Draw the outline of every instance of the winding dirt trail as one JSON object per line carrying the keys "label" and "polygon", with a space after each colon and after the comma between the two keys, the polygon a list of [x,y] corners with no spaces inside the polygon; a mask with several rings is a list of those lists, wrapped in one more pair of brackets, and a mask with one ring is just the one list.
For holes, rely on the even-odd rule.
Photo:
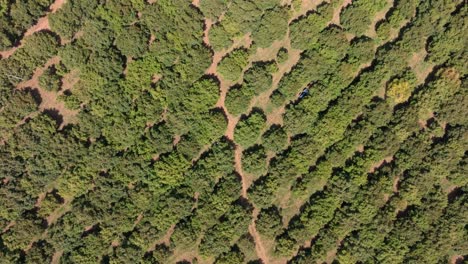
{"label": "winding dirt trail", "polygon": [[[225,80],[217,71],[217,67],[222,58],[232,51],[236,48],[243,46],[249,47],[251,44],[251,40],[249,35],[245,35],[245,36],[235,41],[231,47],[227,49],[215,52],[212,58],[212,63],[209,67],[205,72],[205,74],[212,75],[216,76],[220,83],[220,95],[215,107],[221,108],[225,114],[227,118],[228,124],[225,132],[225,136],[229,139],[233,141],[234,139],[234,130],[238,121],[239,121],[239,117],[236,117],[230,114],[225,105],[226,95],[229,89],[233,82]],[[248,187],[242,169],[241,161],[242,157],[242,147],[236,144],[235,151],[235,170],[240,176],[242,180],[242,196],[247,199],[247,189]],[[211,26],[211,21],[205,20],[207,24],[204,34],[204,43],[210,47],[208,32]]]}
{"label": "winding dirt trail", "polygon": [[[225,80],[217,71],[217,67],[222,58],[236,48],[242,46],[250,47],[252,41],[247,33],[243,38],[236,40],[230,48],[214,53],[210,67],[206,70],[205,74],[213,75],[217,77],[220,83],[220,96],[215,106],[223,109],[228,121],[228,124],[224,135],[231,140],[234,140],[234,130],[240,118],[230,114],[225,105],[226,95],[230,86],[235,83],[233,82]],[[242,197],[248,199],[247,194],[247,190],[252,181],[244,173],[242,167],[242,156],[243,148],[235,143],[234,157],[235,169],[241,178],[242,186]],[[268,264],[268,256],[255,226],[255,220],[258,214],[258,209],[254,208],[252,222],[249,226],[249,231],[253,238],[254,238],[257,256],[266,264]],[[208,34],[212,24],[211,20],[205,18],[205,29],[203,41],[207,46],[210,46],[209,35]]]}
{"label": "winding dirt trail", "polygon": [[23,46],[26,38],[32,35],[37,32],[44,30],[50,30],[50,26],[48,17],[51,13],[55,13],[57,10],[61,8],[66,1],[67,0],[55,0],[55,2],[50,5],[49,8],[50,11],[46,13],[43,17],[39,18],[36,23],[25,32],[22,38],[17,46],[13,47],[8,50],[2,51],[0,51],[0,55],[2,59],[5,59],[9,57],[14,54],[15,51]]}
{"label": "winding dirt trail", "polygon": [[262,241],[260,236],[256,229],[255,220],[256,220],[259,213],[259,211],[256,207],[253,212],[253,217],[252,222],[249,226],[249,232],[252,236],[254,239],[255,244],[255,248],[257,255],[262,261],[264,264],[268,264],[269,263],[269,259]]}

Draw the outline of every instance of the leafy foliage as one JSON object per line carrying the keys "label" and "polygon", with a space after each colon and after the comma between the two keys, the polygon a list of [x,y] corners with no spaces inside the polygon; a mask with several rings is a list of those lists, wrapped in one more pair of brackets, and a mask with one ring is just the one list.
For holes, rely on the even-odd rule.
{"label": "leafy foliage", "polygon": [[[463,1],[367,0],[325,2],[315,5],[301,1],[202,0],[198,3],[184,0],[145,0],[69,1],[33,0],[16,1],[0,0],[0,238],[0,263],[176,263],[183,253],[183,263],[263,263],[261,252],[266,252],[269,262],[308,263],[444,263],[455,260],[454,256],[466,256],[467,130],[466,6]],[[306,86],[309,94],[298,98]]]}
{"label": "leafy foliage", "polygon": [[247,66],[248,60],[248,51],[245,49],[236,49],[223,58],[218,66],[218,71],[226,80],[235,81],[239,78],[243,71],[243,69]]}
{"label": "leafy foliage", "polygon": [[253,111],[250,115],[241,120],[236,127],[234,134],[234,140],[239,144],[245,148],[247,148],[255,144],[259,140],[261,133],[265,126],[266,118],[262,112],[257,111]]}

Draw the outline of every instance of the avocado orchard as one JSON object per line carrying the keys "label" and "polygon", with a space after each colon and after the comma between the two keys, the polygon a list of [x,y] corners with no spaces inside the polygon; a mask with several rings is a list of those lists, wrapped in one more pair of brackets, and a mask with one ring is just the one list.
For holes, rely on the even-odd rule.
{"label": "avocado orchard", "polygon": [[[2,263],[408,263],[443,263],[468,257],[466,228],[468,223],[467,200],[468,100],[466,56],[466,1],[379,0],[287,1],[211,0],[189,1],[185,0],[29,1],[0,0],[0,259]],[[298,100],[302,88],[309,87],[309,94]]]}

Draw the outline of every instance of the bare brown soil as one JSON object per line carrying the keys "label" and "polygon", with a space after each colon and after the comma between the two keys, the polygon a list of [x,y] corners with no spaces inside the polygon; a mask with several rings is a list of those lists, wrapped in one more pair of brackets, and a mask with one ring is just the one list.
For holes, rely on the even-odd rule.
{"label": "bare brown soil", "polygon": [[264,264],[268,264],[269,262],[268,257],[267,255],[260,236],[256,229],[255,221],[257,218],[259,211],[258,209],[254,209],[252,222],[249,227],[249,231],[252,236],[254,239],[256,252],[258,257],[261,259]]}
{"label": "bare brown soil", "polygon": [[387,7],[380,11],[376,13],[369,28],[366,33],[366,35],[372,38],[376,38],[377,36],[377,34],[375,30],[375,27],[378,22],[384,19],[387,13],[393,5],[394,0],[387,0]]}
{"label": "bare brown soil", "polygon": [[213,21],[211,19],[205,18],[204,24],[205,26],[203,36],[203,43],[209,47],[212,45],[210,45],[209,36],[209,31],[211,28],[213,24]]}
{"label": "bare brown soil", "polygon": [[133,61],[131,57],[127,57],[126,60],[125,67],[123,71],[123,75],[126,76],[127,76],[128,71],[128,67],[131,62]]}
{"label": "bare brown soil", "polygon": [[[206,74],[212,74],[217,76],[220,82],[220,97],[215,106],[222,108],[227,117],[228,121],[227,128],[225,134],[226,137],[232,140],[234,139],[234,131],[239,118],[231,115],[225,106],[226,95],[231,84],[232,83],[224,79],[222,76],[218,74],[217,70],[217,66],[223,57],[230,52],[243,43],[243,45],[250,46],[251,41],[248,35],[247,35],[235,42],[229,49],[219,52],[215,52],[211,66],[207,69]],[[242,147],[236,144],[235,153],[235,166],[237,173],[241,176],[242,180],[242,193],[243,197],[247,198],[247,189],[248,187],[246,183],[244,174],[243,174],[241,161],[242,157]]]}
{"label": "bare brown soil", "polygon": [[357,146],[356,151],[360,153],[363,153],[365,149],[365,148],[363,144],[361,144]]}
{"label": "bare brown soil", "polygon": [[2,234],[3,233],[7,232],[10,228],[14,226],[16,222],[14,221],[10,221],[12,222],[9,222],[7,226],[2,230]]}
{"label": "bare brown soil", "polygon": [[370,168],[368,172],[371,173],[373,173],[380,167],[385,163],[388,163],[392,161],[393,160],[393,156],[388,156],[386,157],[380,161],[377,162],[373,164]]}
{"label": "bare brown soil", "polygon": [[173,141],[173,146],[175,146],[180,142],[181,138],[181,136],[179,135],[175,135]]}
{"label": "bare brown soil", "polygon": [[173,233],[175,228],[175,224],[173,224],[167,231],[165,235],[156,241],[148,248],[147,252],[150,252],[155,250],[156,246],[162,244],[169,245],[170,243],[170,238],[172,234]]}
{"label": "bare brown soil", "polygon": [[[207,69],[206,73],[217,76],[220,82],[220,97],[216,105],[224,110],[228,120],[225,136],[233,141],[234,135],[234,130],[240,118],[231,115],[226,108],[224,103],[228,90],[232,83],[223,79],[217,72],[217,66],[223,57],[237,47],[241,45],[250,46],[252,42],[248,34],[242,38],[235,41],[233,45],[229,49],[218,52],[215,52],[211,66]],[[283,65],[278,73],[274,77],[274,83],[271,89],[262,95],[252,101],[249,108],[256,104],[262,107],[266,107],[270,93],[275,89],[281,77],[285,72],[290,70],[293,65],[299,60],[300,51],[292,51],[288,62]],[[235,153],[235,169],[242,179],[242,196],[248,199],[247,194],[247,190],[249,186],[253,181],[252,176],[244,173],[242,167],[242,147],[236,144]],[[288,38],[286,36],[285,40],[275,42],[271,47],[264,49],[258,49],[256,54],[250,58],[250,64],[255,60],[261,60],[265,61],[274,59],[279,48],[285,46],[290,47]],[[270,263],[269,259],[261,238],[256,229],[255,220],[258,214],[258,209],[254,209],[252,222],[249,227],[249,231],[253,237],[256,245],[256,252],[258,257],[265,263]],[[206,26],[206,30],[204,34],[204,40],[205,44],[210,45],[208,36],[208,32],[211,26],[211,21],[205,20]],[[275,117],[268,118],[270,122],[281,123],[280,119],[281,113]]]}
{"label": "bare brown soil", "polygon": [[65,5],[66,0],[56,0],[49,8],[52,14],[53,13],[54,13],[63,6],[64,3]]}
{"label": "bare brown soil", "polygon": [[40,207],[43,200],[46,197],[47,193],[48,192],[44,192],[39,194],[35,204],[34,206],[36,207]]}
{"label": "bare brown soil", "polygon": [[321,3],[325,1],[321,0],[302,0],[301,5],[301,6],[300,10],[298,14],[295,14],[295,18],[296,17],[306,14],[309,11],[314,9]]}
{"label": "bare brown soil", "polygon": [[336,257],[336,256],[338,249],[336,248],[333,249],[327,252],[326,257],[326,263],[330,264],[333,263],[333,262]]}
{"label": "bare brown soil", "polygon": [[70,200],[66,198],[63,204],[48,216],[46,219],[49,226],[56,222],[58,218],[65,214],[68,210],[71,210],[71,200]]}
{"label": "bare brown soil", "polygon": [[76,122],[76,116],[80,110],[71,110],[66,107],[63,101],[59,101],[58,98],[59,93],[48,91],[39,86],[39,78],[47,68],[54,64],[58,64],[60,60],[59,56],[55,56],[47,61],[43,67],[40,67],[35,70],[31,79],[23,82],[19,83],[16,88],[21,89],[30,88],[37,89],[41,98],[41,102],[39,106],[39,110],[42,111],[49,109],[57,110],[63,119],[60,125],[60,128],[68,124]]}
{"label": "bare brown soil", "polygon": [[52,264],[58,264],[60,263],[60,259],[63,254],[63,250],[55,252],[52,258],[51,263]]}
{"label": "bare brown soil", "polygon": [[419,83],[423,83],[427,77],[433,70],[435,65],[431,63],[426,62],[425,59],[427,55],[427,51],[424,48],[419,51],[415,53],[414,52],[411,58],[410,58],[408,62],[408,66],[413,70],[416,76]]}
{"label": "bare brown soil", "polygon": [[111,243],[111,247],[115,248],[116,247],[120,246],[120,241],[118,240],[113,240]]}
{"label": "bare brown soil", "polygon": [[222,108],[227,117],[228,121],[227,130],[226,128],[225,136],[233,141],[234,135],[234,130],[239,118],[231,115],[228,111],[224,104],[226,97],[227,92],[229,88],[232,83],[224,79],[217,71],[217,67],[222,58],[236,48],[240,46],[250,46],[251,42],[251,38],[247,35],[235,41],[233,45],[228,49],[217,52],[214,53],[212,63],[205,73],[207,74],[216,76],[220,82],[220,96],[215,106]]}
{"label": "bare brown soil", "polygon": [[460,264],[464,263],[464,256],[460,255],[454,255],[456,256],[452,256],[450,259],[450,263],[453,264]]}
{"label": "bare brown soil", "polygon": [[22,40],[21,40],[19,45],[5,51],[0,51],[0,55],[4,60],[12,55],[13,55],[16,50],[24,45],[24,41],[26,37],[30,36],[36,32],[44,30],[50,30],[50,27],[48,17],[50,13],[54,13],[59,9],[62,7],[65,2],[65,0],[56,0],[49,8],[50,12],[49,12],[43,17],[39,18],[35,25],[34,25],[27,30],[26,31],[23,36]]}
{"label": "bare brown soil", "polygon": [[242,196],[245,198],[247,198],[247,189],[251,182],[251,180],[249,181],[243,171],[242,166],[242,152],[243,150],[241,146],[237,145],[236,146],[234,156],[235,165],[235,169],[237,173],[241,176],[242,180]]}
{"label": "bare brown soil", "polygon": [[398,191],[400,176],[397,176],[394,180],[392,185],[392,189],[394,193],[397,193]]}
{"label": "bare brown soil", "polygon": [[331,24],[340,25],[340,14],[343,9],[347,6],[352,3],[352,0],[343,0],[342,4],[335,9],[333,13],[333,17],[331,21],[330,22]]}
{"label": "bare brown soil", "polygon": [[71,90],[74,86],[76,84],[77,84],[80,79],[79,78],[79,71],[77,70],[72,70],[72,71],[64,75],[62,79],[62,84],[61,91]]}
{"label": "bare brown soil", "polygon": [[200,5],[200,0],[194,0],[192,1],[192,5],[193,5],[198,8]]}

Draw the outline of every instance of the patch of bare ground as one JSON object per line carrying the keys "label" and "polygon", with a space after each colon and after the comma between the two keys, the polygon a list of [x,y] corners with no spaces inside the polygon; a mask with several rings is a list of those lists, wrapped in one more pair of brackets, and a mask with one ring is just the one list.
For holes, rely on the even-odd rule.
{"label": "patch of bare ground", "polygon": [[271,88],[267,91],[261,94],[253,100],[252,106],[256,106],[263,109],[267,112],[267,124],[283,124],[283,114],[284,114],[286,105],[275,109],[269,109],[269,100],[272,93],[277,88],[280,81],[284,74],[290,71],[294,65],[296,65],[300,58],[301,51],[293,49],[290,44],[289,29],[284,39],[280,41],[275,41],[270,47],[263,49],[257,49],[256,53],[253,57],[253,60],[264,61],[272,60],[276,58],[276,55],[279,49],[283,47],[288,50],[288,60],[280,65],[278,71],[273,74],[272,84]]}
{"label": "patch of bare ground", "polygon": [[39,194],[35,204],[34,206],[38,208],[40,207],[42,202],[46,196],[47,194],[47,192],[44,192]]}
{"label": "patch of bare ground", "polygon": [[262,237],[262,242],[266,252],[265,252],[268,257],[269,255],[268,264],[284,264],[288,263],[288,257],[286,257],[278,256],[278,255],[275,251],[275,246],[276,244],[274,240],[273,239],[269,239]]}
{"label": "patch of bare ground", "polygon": [[215,262],[215,257],[209,257],[201,256],[198,252],[195,245],[193,247],[186,249],[174,249],[174,251],[173,256],[169,258],[166,262],[167,263],[192,263],[207,264],[211,264]]}
{"label": "patch of bare ground", "polygon": [[53,212],[46,218],[48,225],[49,226],[56,222],[58,218],[59,218],[72,208],[71,201],[70,199],[66,198],[63,204]]}
{"label": "patch of bare ground", "polygon": [[256,229],[255,220],[256,220],[259,213],[259,211],[256,207],[253,212],[253,218],[251,223],[249,227],[249,231],[252,236],[254,239],[255,244],[255,248],[257,255],[262,261],[263,263],[267,264],[269,263],[269,259],[267,255],[260,236]]}
{"label": "patch of bare ground", "polygon": [[[211,66],[207,69],[206,73],[217,76],[220,82],[220,97],[216,105],[224,110],[228,120],[228,124],[225,134],[226,137],[232,140],[234,137],[234,130],[239,118],[231,115],[227,110],[224,103],[228,89],[232,83],[225,80],[217,73],[217,66],[223,57],[237,47],[241,45],[250,46],[252,42],[248,34],[242,38],[235,41],[233,45],[229,49],[214,53]],[[276,87],[282,75],[292,67],[299,59],[300,51],[292,51],[288,62],[281,66],[280,70],[274,77],[274,84],[270,90],[261,99],[255,98],[250,107],[255,104],[265,107],[268,102],[269,95]],[[257,256],[265,263],[270,263],[267,252],[261,238],[256,229],[255,223],[258,213],[258,209],[254,209],[252,222],[249,227],[249,231],[254,239]],[[235,151],[235,169],[242,179],[242,196],[248,199],[247,194],[247,189],[253,180],[252,177],[244,173],[242,167],[242,147],[236,144]],[[254,60],[271,60],[276,57],[276,53],[281,47],[287,45],[290,49],[289,38],[285,38],[285,40],[276,42],[270,47],[266,49],[259,49],[255,55],[251,58],[251,62]],[[204,34],[204,40],[205,44],[209,45],[208,31],[211,26],[211,21],[206,21],[206,30]],[[276,123],[280,123],[279,118],[268,118]],[[193,257],[193,252],[188,257]]]}
{"label": "patch of bare ground", "polygon": [[35,70],[31,79],[20,83],[16,87],[16,89],[23,89],[28,88],[37,89],[41,98],[41,102],[39,106],[39,110],[42,111],[50,109],[55,110],[59,113],[62,118],[61,123],[59,129],[68,124],[77,122],[76,116],[80,110],[71,110],[66,107],[64,102],[57,99],[59,93],[48,91],[39,86],[39,80],[40,77],[46,69],[52,65],[59,63],[60,59],[57,55],[47,61],[43,67],[40,67]]}
{"label": "patch of bare ground", "polygon": [[356,149],[357,152],[362,153],[364,152],[365,148],[363,144],[361,144],[357,146]]}
{"label": "patch of bare ground", "polygon": [[336,257],[336,256],[338,249],[336,248],[333,249],[327,252],[326,257],[326,258],[325,262],[329,264],[333,263],[333,262]]}
{"label": "patch of bare ground", "polygon": [[241,176],[242,180],[242,196],[247,199],[247,190],[252,180],[247,177],[248,176],[243,173],[242,164],[242,154],[243,148],[240,146],[236,144],[234,155],[235,167],[236,172]]}
{"label": "patch of bare ground", "polygon": [[147,252],[150,252],[155,250],[156,246],[161,244],[170,245],[170,238],[172,234],[173,233],[175,228],[175,224],[173,224],[166,232],[164,236],[157,240],[148,248]]}
{"label": "patch of bare ground", "polygon": [[205,18],[204,23],[204,24],[203,43],[209,47],[212,45],[210,45],[209,36],[209,31],[211,28],[213,24],[213,21],[211,19],[207,18]]}
{"label": "patch of bare ground", "polygon": [[291,19],[291,21],[301,16],[306,14],[307,12],[316,8],[320,3],[324,2],[324,0],[302,0],[301,3],[300,9],[294,13]]}
{"label": "patch of bare ground", "polygon": [[371,165],[371,166],[368,172],[371,173],[373,173],[380,167],[385,163],[389,163],[394,160],[392,159],[395,157],[391,156],[388,156],[383,159]]}
{"label": "patch of bare ground", "polygon": [[175,146],[180,142],[181,138],[181,136],[179,135],[175,135],[173,141],[173,146]]}
{"label": "patch of bare ground", "polygon": [[352,3],[352,0],[343,0],[342,4],[335,8],[333,14],[332,21],[331,19],[330,24],[341,25],[340,22],[340,14],[343,9],[347,6]]}
{"label": "patch of bare ground", "polygon": [[245,46],[249,47],[251,44],[251,40],[248,34],[243,37],[236,40],[230,48],[221,51],[215,52],[213,56],[212,63],[209,67],[205,72],[207,74],[216,76],[219,80],[220,84],[220,96],[217,103],[216,102],[216,107],[222,108],[227,118],[228,122],[227,128],[225,132],[225,136],[233,141],[234,135],[234,130],[239,118],[231,115],[225,106],[225,101],[227,92],[229,88],[232,84],[232,82],[225,80],[217,71],[217,67],[222,58],[232,51],[236,48],[241,46]]}
{"label": "patch of bare ground", "polygon": [[8,50],[4,51],[0,51],[0,55],[4,60],[12,55],[13,55],[16,50],[24,45],[24,39],[29,36],[30,36],[36,32],[38,32],[44,30],[50,30],[49,20],[48,17],[50,13],[54,13],[59,9],[62,7],[65,2],[65,0],[57,0],[49,6],[49,10],[51,10],[43,17],[39,18],[35,25],[32,26],[28,29],[27,29],[19,43],[20,44]]}
{"label": "patch of bare ground", "polygon": [[140,223],[143,218],[144,214],[143,216],[143,213],[140,213],[137,217],[134,223],[134,226],[138,225],[138,223]]}
{"label": "patch of bare ground", "polygon": [[447,193],[449,195],[458,188],[460,187],[456,185],[455,185],[446,178],[442,178],[440,181],[441,186],[445,193]]}
{"label": "patch of bare ground", "polygon": [[125,67],[123,71],[123,75],[126,76],[127,76],[128,71],[128,67],[131,62],[133,61],[131,57],[127,57],[126,60]]}
{"label": "patch of bare ground", "polygon": [[198,8],[200,7],[200,0],[194,0],[192,1],[192,5],[193,5]]}
{"label": "patch of bare ground", "polygon": [[392,187],[392,191],[395,193],[396,193],[399,191],[399,187],[400,181],[399,183],[400,179],[400,176],[397,176],[393,181]]}
{"label": "patch of bare ground", "polygon": [[63,6],[64,3],[65,5],[66,0],[56,0],[54,3],[53,2],[49,8],[52,14],[53,13],[54,13]]}
{"label": "patch of bare ground", "polygon": [[7,226],[2,230],[2,234],[3,233],[7,232],[10,228],[14,226],[16,222],[14,221],[10,221],[12,222],[9,222]]}
{"label": "patch of bare ground", "polygon": [[118,240],[113,240],[111,243],[111,247],[115,248],[116,247],[120,246],[120,241]]}
{"label": "patch of bare ground", "polygon": [[450,259],[450,264],[460,264],[464,263],[464,256],[460,255],[454,255],[456,256],[452,256]]}
{"label": "patch of bare ground", "polygon": [[51,262],[51,264],[58,264],[60,263],[60,259],[63,254],[63,250],[59,250],[61,251],[56,251],[53,256]]}
{"label": "patch of bare ground", "polygon": [[198,252],[198,246],[201,241],[200,237],[197,241],[187,248],[175,248],[173,254],[167,261],[167,263],[180,263],[185,261],[189,261],[191,264],[194,259],[197,259],[198,263],[203,264],[209,264],[214,263],[214,258],[212,257],[201,257]]}
{"label": "patch of bare ground", "polygon": [[431,63],[426,62],[425,59],[427,55],[427,51],[424,48],[419,51],[413,54],[408,61],[408,65],[413,71],[414,72],[419,83],[423,83],[427,77],[433,70],[435,65]]}
{"label": "patch of bare ground", "polygon": [[394,1],[395,0],[387,0],[387,5],[386,7],[375,14],[370,26],[365,35],[366,35],[372,38],[376,38],[377,36],[377,34],[375,30],[375,27],[378,22],[384,19],[387,13],[393,5]]}
{"label": "patch of bare ground", "polygon": [[71,39],[67,39],[60,36],[60,44],[63,46],[70,43],[75,40],[80,38],[84,35],[84,31],[80,30],[79,31],[75,33]]}
{"label": "patch of bare ground", "polygon": [[73,70],[63,76],[61,80],[62,82],[61,91],[71,90],[74,86],[76,84],[77,84],[80,79],[79,78],[79,71],[77,70]]}
{"label": "patch of bare ground", "polygon": [[[288,193],[284,194],[279,200],[279,204],[281,205],[283,219],[284,227],[287,227],[287,225],[292,218],[296,215],[300,213],[301,206],[307,201],[309,197],[307,196],[302,196],[296,197],[292,195],[291,190],[288,190]],[[315,184],[320,187],[317,187],[317,190],[322,189],[327,184],[327,180],[321,180]]]}

